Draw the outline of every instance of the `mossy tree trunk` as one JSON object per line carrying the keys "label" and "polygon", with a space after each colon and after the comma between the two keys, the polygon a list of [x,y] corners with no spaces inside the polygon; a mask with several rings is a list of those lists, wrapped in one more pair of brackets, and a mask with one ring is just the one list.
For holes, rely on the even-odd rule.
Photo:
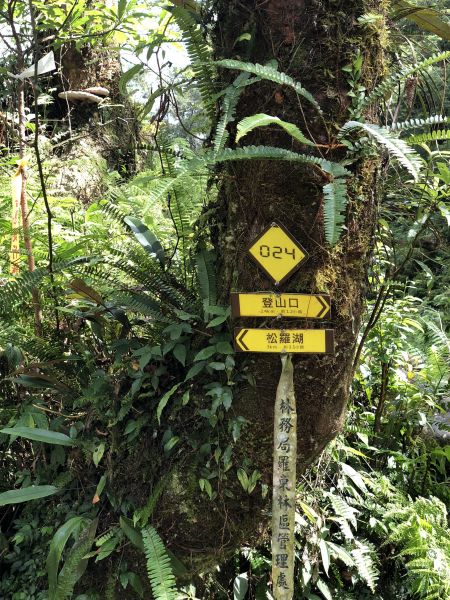
{"label": "mossy tree trunk", "polygon": [[[335,331],[336,351],[334,356],[303,356],[295,359],[295,380],[299,420],[299,471],[313,461],[342,427],[351,379],[356,337],[360,326],[377,214],[377,160],[362,160],[350,167],[353,174],[349,181],[350,197],[344,235],[333,248],[324,239],[322,184],[326,183],[315,169],[283,162],[236,163],[227,170],[219,201],[218,227],[216,244],[221,258],[222,299],[226,302],[230,291],[259,291],[272,288],[266,277],[249,259],[245,252],[249,242],[274,219],[280,220],[309,252],[309,258],[283,287],[285,291],[313,293],[324,292],[331,294],[332,312],[330,325]],[[357,19],[367,12],[382,13],[384,3],[374,0],[270,0],[265,2],[217,2],[218,20],[216,43],[217,57],[242,59],[263,64],[275,58],[280,69],[296,79],[314,95],[324,111],[324,121],[305,103],[301,103],[293,91],[266,82],[245,88],[238,107],[236,122],[247,115],[264,112],[294,123],[321,145],[320,154],[331,161],[343,158],[342,149],[331,149],[338,129],[349,117],[349,86],[342,68],[352,62],[360,51],[363,57],[363,74],[361,82],[370,90],[383,75],[383,29],[361,25]],[[270,464],[273,403],[279,372],[279,357],[252,355],[248,360],[256,385],[241,391],[236,400],[235,409],[250,421],[246,439],[249,453],[253,440],[255,465],[268,475]],[[294,142],[278,127],[255,130],[245,143],[278,146],[307,153],[309,149]],[[252,40],[246,43],[250,49],[235,41],[246,32],[251,32]],[[288,321],[291,326],[321,327],[316,322]],[[250,319],[235,324],[251,325]],[[260,319],[254,325],[263,326]]]}
{"label": "mossy tree trunk", "polygon": [[56,115],[61,121],[63,129],[69,129],[75,142],[63,145],[60,153],[65,163],[58,184],[63,193],[70,193],[87,204],[102,197],[105,173],[113,170],[126,177],[134,174],[136,167],[136,146],[139,130],[137,114],[128,97],[120,90],[119,85],[122,69],[118,50],[107,44],[92,46],[88,44],[79,49],[73,44],[68,44],[57,50],[56,59],[60,66],[60,72],[53,83],[58,93],[70,90],[81,91],[98,86],[105,88],[109,91],[109,96],[102,106],[80,102],[75,103],[56,97]]}
{"label": "mossy tree trunk", "polygon": [[[334,356],[307,355],[294,357],[295,383],[298,417],[298,473],[302,473],[342,428],[353,372],[352,366],[357,336],[360,328],[377,216],[377,183],[378,161],[371,159],[350,166],[349,199],[344,234],[334,248],[327,245],[324,235],[322,186],[326,183],[317,169],[284,162],[237,162],[225,168],[217,206],[214,242],[218,252],[222,303],[228,303],[230,291],[259,291],[271,289],[268,279],[246,255],[248,244],[274,219],[280,220],[309,252],[309,259],[283,287],[284,292],[329,293],[332,299],[332,314],[329,322],[288,321],[291,327],[332,327],[335,331],[336,350]],[[217,15],[215,34],[216,59],[230,58],[263,64],[275,58],[280,69],[296,79],[315,96],[324,111],[324,121],[291,90],[267,81],[245,88],[239,102],[235,123],[245,116],[263,112],[294,123],[323,147],[312,152],[335,162],[344,156],[342,148],[332,148],[338,128],[349,118],[349,85],[342,68],[352,62],[360,51],[363,57],[362,84],[370,91],[383,77],[384,2],[373,0],[219,0],[213,5]],[[256,382],[240,388],[235,394],[233,410],[250,421],[241,440],[240,454],[251,460],[252,468],[261,470],[262,481],[270,486],[272,480],[273,418],[275,395],[280,372],[280,356],[248,354],[242,358]],[[205,519],[205,505],[198,512],[196,521],[195,508],[191,508],[190,542],[183,541],[183,525],[178,523],[179,548],[196,545],[195,523],[203,523],[201,546],[193,551],[203,558],[212,550],[225,555],[242,543],[254,543],[269,524],[267,511],[270,495],[263,502],[257,490],[250,497],[241,490],[233,501],[225,498],[215,523],[212,510]],[[277,146],[305,153],[311,150],[296,143],[278,127],[255,130],[243,143]],[[362,25],[357,19],[367,12],[381,14],[376,27]],[[271,326],[270,322],[242,318],[236,326]],[[223,73],[223,87],[237,74]],[[218,522],[225,515],[225,523]]]}
{"label": "mossy tree trunk", "polygon": [[[294,362],[299,421],[298,450],[300,472],[315,459],[342,427],[353,372],[352,367],[356,338],[360,326],[377,214],[377,161],[364,160],[351,167],[353,176],[349,181],[350,198],[344,235],[333,249],[324,240],[322,179],[315,169],[282,162],[239,163],[227,170],[220,196],[217,244],[221,257],[222,297],[225,302],[230,291],[262,291],[271,287],[266,277],[246,256],[247,243],[274,219],[280,220],[309,252],[309,259],[282,288],[287,291],[312,293],[325,292],[332,296],[332,312],[330,325],[335,331],[336,351],[334,356],[297,357]],[[351,63],[360,51],[363,57],[363,74],[361,83],[369,89],[378,83],[383,73],[383,28],[369,28],[359,23],[357,19],[367,12],[382,13],[384,3],[373,0],[270,0],[266,2],[216,2],[219,15],[216,42],[217,57],[238,58],[261,63],[276,59],[280,69],[295,78],[314,95],[324,111],[324,122],[306,103],[302,104],[293,92],[268,82],[246,88],[241,97],[236,121],[247,115],[264,112],[296,124],[322,146],[321,155],[330,160],[338,160],[343,157],[341,149],[331,149],[338,129],[349,117],[349,86],[342,68]],[[256,466],[268,476],[270,467],[273,402],[279,371],[279,357],[252,355],[248,361],[257,385],[240,391],[235,409],[250,421],[247,433],[247,445]],[[246,143],[280,146],[306,153],[309,149],[294,142],[277,127],[255,131]],[[235,41],[247,30],[253,34],[247,50]],[[317,323],[301,320],[290,326],[321,327]]]}

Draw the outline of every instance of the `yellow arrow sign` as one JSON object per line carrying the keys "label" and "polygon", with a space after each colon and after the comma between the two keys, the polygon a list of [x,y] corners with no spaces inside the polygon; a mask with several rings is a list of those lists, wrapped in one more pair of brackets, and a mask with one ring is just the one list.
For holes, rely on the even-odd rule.
{"label": "yellow arrow sign", "polygon": [[263,292],[251,293],[236,293],[232,292],[231,297],[232,316],[235,318],[251,316],[256,317],[277,317],[279,316],[291,318],[312,318],[323,319],[329,317],[330,311],[330,297],[325,295],[289,294],[261,293]]}
{"label": "yellow arrow sign", "polygon": [[296,271],[303,260],[307,258],[307,253],[298,242],[281,223],[275,222],[265,228],[248,249],[249,254],[276,285],[280,285]]}
{"label": "yellow arrow sign", "polygon": [[334,330],[326,329],[261,329],[235,328],[234,332],[236,352],[295,353],[334,354]]}

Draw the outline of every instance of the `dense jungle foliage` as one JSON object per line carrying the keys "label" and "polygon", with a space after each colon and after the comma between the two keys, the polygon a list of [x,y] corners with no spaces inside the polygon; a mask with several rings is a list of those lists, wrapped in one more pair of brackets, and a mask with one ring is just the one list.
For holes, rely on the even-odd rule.
{"label": "dense jungle foliage", "polygon": [[[245,439],[247,420],[232,407],[242,383],[254,385],[247,361],[234,354],[230,307],[219,298],[214,244],[217,194],[223,180],[219,165],[233,161],[299,162],[326,175],[322,221],[327,245],[335,246],[346,232],[348,168],[362,158],[380,160],[378,226],[367,283],[367,305],[354,360],[355,371],[345,428],[298,480],[296,515],[296,599],[450,599],[450,388],[450,147],[448,67],[450,31],[446,2],[392,2],[388,9],[385,76],[370,94],[361,82],[365,54],[358,52],[342,68],[348,100],[347,122],[335,134],[335,144],[346,151],[339,160],[305,152],[316,145],[306,129],[261,112],[235,122],[236,105],[242,90],[263,80],[292,90],[321,115],[321,104],[298,82],[279,70],[276,62],[260,65],[246,61],[246,45],[252,44],[252,28],[237,41],[243,59],[215,61],[210,35],[215,23],[214,3],[81,0],[55,2],[0,0],[0,481],[0,598],[7,600],[97,600],[121,598],[272,599],[270,540],[265,526],[258,546],[246,545],[218,564],[196,564],[194,546],[177,556],[177,513],[168,528],[160,502],[178,464],[190,475],[191,494],[204,502],[205,516],[226,497],[269,498],[270,485],[236,444]],[[291,141],[286,148],[239,143],[258,128],[282,128]],[[359,26],[375,33],[386,16],[371,11],[359,16]],[[226,71],[232,83],[220,87],[218,73]],[[85,97],[70,98],[71,89],[84,91]]]}

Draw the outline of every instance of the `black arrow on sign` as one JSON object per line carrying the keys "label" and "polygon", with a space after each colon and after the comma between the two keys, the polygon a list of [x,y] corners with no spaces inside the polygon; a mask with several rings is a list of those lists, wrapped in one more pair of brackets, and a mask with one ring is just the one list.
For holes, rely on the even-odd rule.
{"label": "black arrow on sign", "polygon": [[329,311],[329,306],[323,301],[322,296],[316,296],[316,297],[318,301],[321,305],[322,306],[322,310],[320,312],[317,316],[317,318],[319,318],[326,315]]}
{"label": "black arrow on sign", "polygon": [[248,346],[244,343],[243,339],[248,332],[248,329],[241,330],[243,331],[239,333],[236,339],[236,341],[241,347],[243,349],[247,351],[249,351],[249,350]]}

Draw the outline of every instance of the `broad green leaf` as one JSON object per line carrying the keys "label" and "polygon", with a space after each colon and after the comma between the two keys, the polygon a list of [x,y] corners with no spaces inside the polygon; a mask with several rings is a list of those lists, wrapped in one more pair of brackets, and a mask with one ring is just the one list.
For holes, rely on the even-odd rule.
{"label": "broad green leaf", "polygon": [[103,491],[107,480],[107,476],[106,475],[102,475],[96,488],[95,495],[96,496],[100,497]]}
{"label": "broad green leaf", "polygon": [[62,568],[58,575],[58,579],[54,597],[50,600],[59,600],[61,597],[65,599],[70,596],[77,581],[80,579],[87,567],[88,561],[87,555],[93,544],[98,523],[98,517],[87,525],[80,533],[77,539],[71,548],[69,552]]}
{"label": "broad green leaf", "polygon": [[158,422],[160,425],[160,421],[162,413],[169,400],[172,396],[177,390],[180,386],[182,382],[175,384],[170,390],[163,395],[158,404],[157,411],[157,416]]}
{"label": "broad green leaf", "polygon": [[237,471],[237,476],[244,490],[247,491],[249,486],[249,481],[248,476],[245,470],[241,468],[240,467]]}
{"label": "broad green leaf", "polygon": [[217,326],[223,323],[227,320],[228,316],[227,314],[219,316],[218,316],[213,319],[208,323],[207,328],[209,328]]}
{"label": "broad green leaf", "polygon": [[127,0],[119,0],[118,3],[117,15],[120,20],[123,16],[125,12],[127,4]]}
{"label": "broad green leaf", "polygon": [[39,486],[30,486],[26,488],[15,489],[0,493],[0,506],[15,504],[26,502],[31,500],[43,498],[55,494],[60,491],[57,487],[50,485],[43,485]]}
{"label": "broad green leaf", "polygon": [[51,541],[49,551],[46,562],[46,566],[49,584],[49,596],[53,597],[56,589],[59,564],[64,548],[71,535],[76,535],[86,523],[87,519],[83,517],[77,516],[68,520],[68,521],[58,528]]}
{"label": "broad green leaf", "polygon": [[419,27],[436,35],[445,40],[450,40],[450,25],[441,17],[439,12],[432,8],[418,6],[404,0],[394,0],[393,4],[393,8],[398,9],[396,16],[398,18],[406,18],[416,23]]}
{"label": "broad green leaf", "polygon": [[194,359],[194,363],[195,362],[202,360],[206,360],[214,355],[217,351],[216,346],[206,346],[208,347],[204,348],[197,353]]}
{"label": "broad green leaf", "polygon": [[104,454],[106,446],[105,443],[100,443],[96,448],[93,453],[93,461],[96,467],[97,467],[101,460]]}
{"label": "broad green leaf", "polygon": [[277,117],[274,117],[263,113],[259,113],[245,118],[238,123],[237,128],[236,142],[256,128],[276,124],[282,128],[295,139],[302,144],[313,146],[316,145],[306,138],[300,130],[295,124],[283,121]]}
{"label": "broad green leaf", "polygon": [[346,476],[348,476],[359,489],[364,492],[367,492],[367,488],[361,475],[361,474],[348,464],[342,463],[341,466],[343,471]]}
{"label": "broad green leaf", "polygon": [[124,217],[124,223],[127,225],[143,248],[151,255],[156,257],[163,267],[166,259],[164,250],[159,241],[156,237],[140,219],[130,216]]}
{"label": "broad green leaf", "polygon": [[12,428],[5,428],[0,431],[2,433],[26,438],[27,439],[52,444],[66,446],[74,446],[75,442],[67,435],[57,432],[48,430],[29,427],[16,427]]}
{"label": "broad green leaf", "polygon": [[321,579],[319,579],[316,584],[318,588],[326,600],[333,600],[333,597],[329,588],[325,582]]}
{"label": "broad green leaf", "polygon": [[136,64],[127,71],[120,76],[119,87],[121,94],[126,94],[126,86],[131,80],[135,76],[143,70],[144,66],[140,64]]}
{"label": "broad green leaf", "polygon": [[328,547],[326,542],[324,539],[320,539],[319,543],[319,547],[322,559],[322,563],[324,570],[327,575],[328,576],[330,564],[330,557]]}
{"label": "broad green leaf", "polygon": [[187,381],[193,378],[201,372],[204,368],[207,363],[204,360],[193,365],[189,370],[186,376],[185,381]]}
{"label": "broad green leaf", "polygon": [[332,555],[340,559],[346,566],[350,567],[354,566],[354,562],[353,558],[350,553],[341,546],[327,540],[327,545]]}
{"label": "broad green leaf", "polygon": [[186,347],[182,344],[178,344],[174,347],[173,352],[173,354],[178,361],[184,366],[185,366],[187,351]]}
{"label": "broad green leaf", "polygon": [[78,294],[83,297],[95,302],[99,305],[104,305],[105,303],[101,296],[98,292],[88,285],[80,278],[74,278],[68,285]]}
{"label": "broad green leaf", "polygon": [[201,490],[201,491],[205,491],[208,495],[211,500],[212,496],[212,492],[213,493],[211,484],[210,483],[207,479],[200,479],[199,482],[199,486]]}
{"label": "broad green leaf", "polygon": [[135,546],[140,550],[144,551],[144,546],[141,532],[133,526],[132,522],[130,519],[120,516],[119,523],[121,528],[127,537],[131,542]]}
{"label": "broad green leaf", "polygon": [[174,436],[168,440],[164,446],[164,450],[165,452],[169,452],[179,441],[180,438],[178,436]]}
{"label": "broad green leaf", "polygon": [[139,598],[143,598],[144,596],[144,591],[140,577],[135,573],[131,571],[128,575],[128,580],[130,584],[134,591],[138,594]]}
{"label": "broad green leaf", "polygon": [[234,354],[234,350],[230,343],[228,342],[222,341],[224,342],[218,342],[216,345],[216,351],[221,354],[227,354],[225,355]]}
{"label": "broad green leaf", "polygon": [[145,104],[140,111],[140,118],[142,119],[152,110],[155,100],[163,94],[167,89],[165,86],[156,89],[148,98]]}

